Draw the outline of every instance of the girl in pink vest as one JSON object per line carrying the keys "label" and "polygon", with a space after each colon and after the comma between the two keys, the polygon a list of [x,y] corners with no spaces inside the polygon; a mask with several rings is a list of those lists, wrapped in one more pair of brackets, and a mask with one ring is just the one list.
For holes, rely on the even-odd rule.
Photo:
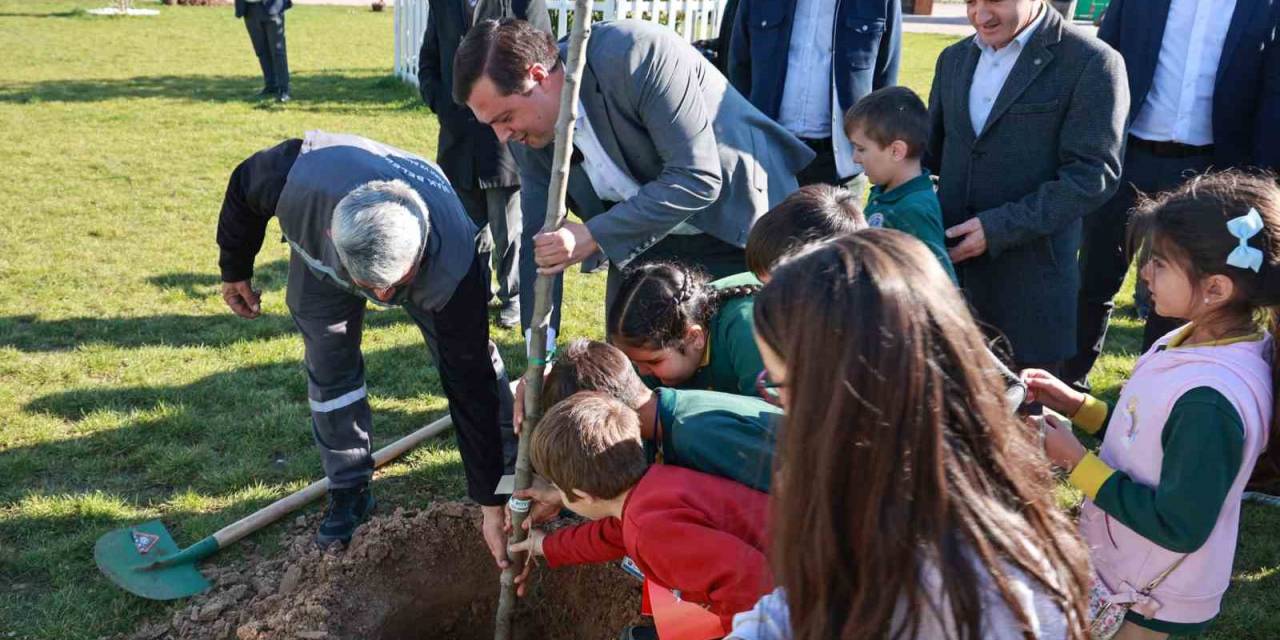
{"label": "girl in pink vest", "polygon": [[[1280,189],[1272,179],[1231,172],[1201,176],[1140,206],[1130,232],[1151,253],[1140,274],[1150,288],[1157,314],[1188,320],[1187,325],[1161,338],[1138,362],[1115,407],[1074,390],[1042,370],[1027,370],[1023,375],[1035,400],[1070,417],[1076,425],[1092,434],[1107,426],[1099,453],[1088,453],[1066,425],[1048,421],[1044,446],[1051,460],[1070,471],[1070,481],[1086,495],[1079,527],[1089,546],[1096,575],[1112,593],[1134,599],[1118,638],[1157,638],[1201,632],[1218,614],[1223,593],[1229,585],[1239,526],[1241,495],[1273,429],[1273,403],[1276,393],[1276,345],[1259,320],[1265,315],[1274,334],[1280,295]],[[1146,597],[1139,592],[1168,570],[1168,575]]]}

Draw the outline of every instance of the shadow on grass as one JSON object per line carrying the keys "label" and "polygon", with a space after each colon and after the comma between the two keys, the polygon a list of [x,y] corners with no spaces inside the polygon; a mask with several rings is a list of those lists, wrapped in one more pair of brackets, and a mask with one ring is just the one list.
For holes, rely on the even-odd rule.
{"label": "shadow on grass", "polygon": [[[158,346],[178,348],[191,347],[224,347],[245,341],[265,341],[296,333],[296,328],[289,315],[264,315],[252,320],[240,319],[228,310],[224,315],[189,315],[171,314],[131,318],[80,317],[54,320],[42,320],[31,314],[0,317],[0,348],[8,347],[31,353],[69,351],[91,345],[105,345],[117,348],[140,348]],[[395,309],[367,311],[364,323],[366,329],[384,328],[413,322],[408,313]],[[520,350],[515,346],[502,349],[504,356]],[[501,348],[505,345],[500,336],[494,336]],[[496,318],[496,310],[489,314]]]}
{"label": "shadow on grass", "polygon": [[1238,544],[1233,565],[1231,586],[1223,597],[1223,612],[1210,628],[1206,637],[1237,640],[1244,639],[1272,639],[1280,637],[1280,618],[1275,612],[1280,609],[1280,546],[1276,542],[1275,532],[1280,526],[1280,508],[1270,506],[1245,503],[1242,510]]}
{"label": "shadow on grass", "polygon": [[[289,360],[216,373],[185,384],[169,385],[159,384],[119,388],[80,388],[40,396],[22,407],[26,413],[52,416],[66,423],[70,437],[8,448],[0,460],[0,503],[33,488],[49,491],[107,490],[153,496],[167,494],[180,485],[222,491],[260,481],[278,481],[300,470],[306,478],[318,467],[312,443],[305,370],[301,361]],[[429,416],[386,407],[396,401],[443,395],[438,373],[424,343],[365,352],[366,379],[381,408],[375,407],[375,448],[422,426]],[[505,359],[523,367],[523,342],[513,338],[498,345]],[[74,437],[77,430],[92,430],[89,435]]]}
{"label": "shadow on grass", "polygon": [[[32,314],[0,317],[0,347],[10,347],[29,353],[67,351],[91,345],[107,345],[118,348],[169,347],[224,347],[244,341],[266,341],[297,332],[289,315],[264,315],[251,321],[240,318],[228,311],[214,315],[189,315],[173,314],[121,318],[81,317],[51,320],[43,320]],[[218,275],[197,273],[175,273],[149,278],[150,283],[162,289],[177,290],[193,300],[218,299]],[[286,262],[270,263],[255,276],[255,288],[261,281],[264,293],[283,297]],[[413,322],[407,313],[396,309],[370,310],[365,315],[365,329],[382,328]]]}
{"label": "shadow on grass", "polygon": [[[127,98],[132,99],[161,98],[216,102],[253,102],[255,93],[261,89],[261,80],[257,75],[164,75],[123,78],[51,80],[35,82],[10,83],[0,87],[0,103],[67,102],[96,102]],[[291,92],[304,109],[329,110],[340,109],[344,106],[381,104],[405,101],[404,108],[416,108],[420,102],[412,89],[393,76],[382,75],[386,70],[376,68],[352,69],[347,73],[297,73],[291,77]],[[296,108],[299,104],[290,104],[288,108]]]}
{"label": "shadow on grass", "polygon": [[[283,361],[213,374],[185,384],[162,384],[110,389],[83,388],[43,395],[22,407],[26,413],[53,416],[67,423],[68,437],[9,447],[0,458],[0,503],[11,511],[0,530],[0,548],[16,549],[18,554],[0,553],[0,572],[8,580],[49,585],[59,590],[66,556],[84,564],[93,538],[113,528],[129,524],[109,510],[23,508],[22,502],[36,495],[58,500],[101,492],[121,504],[120,513],[165,504],[166,524],[189,523],[172,529],[181,544],[188,544],[270,501],[264,498],[233,498],[228,509],[207,509],[202,513],[184,513],[183,495],[189,492],[218,499],[255,486],[274,486],[319,478],[322,472],[311,431],[304,370],[300,361]],[[375,399],[374,448],[382,447],[433,420],[442,410],[414,411],[399,408],[400,401],[442,394],[439,377],[424,343],[365,353],[367,377]],[[404,493],[408,482],[414,495],[437,494],[462,476],[459,462],[447,461],[431,465],[421,478],[390,479],[395,492]],[[505,356],[518,357],[524,344],[515,337],[500,346]],[[420,447],[437,450],[451,448],[455,436],[445,435]]]}
{"label": "shadow on grass", "polygon": [[70,10],[57,12],[38,13],[34,12],[0,12],[0,19],[7,18],[87,18],[91,15],[85,10],[80,8]]}
{"label": "shadow on grass", "polygon": [[90,345],[108,345],[120,348],[139,348],[155,346],[179,347],[223,347],[242,341],[270,340],[296,331],[292,322],[287,315],[266,315],[249,322],[228,312],[224,315],[187,315],[171,314],[131,318],[80,317],[54,320],[42,320],[33,315],[0,317],[0,347],[10,347],[26,352],[68,351]]}
{"label": "shadow on grass", "polygon": [[[54,416],[68,423],[70,437],[11,447],[0,458],[0,504],[17,502],[29,494],[58,495],[103,491],[135,505],[162,503],[188,490],[220,496],[247,487],[313,479],[320,476],[319,456],[313,443],[303,363],[291,360],[210,375],[187,384],[143,386],[111,389],[82,388],[45,395],[26,404],[24,412]],[[370,389],[375,398],[373,447],[377,449],[423,426],[442,411],[420,412],[397,408],[398,401],[442,394],[439,377],[424,344],[366,353],[365,362]],[[522,345],[508,344],[503,352],[516,351]],[[91,431],[86,435],[74,436],[77,430]]]}
{"label": "shadow on grass", "polygon": [[[201,299],[220,294],[221,277],[218,273],[207,272],[178,272],[152,276],[145,279],[148,283],[162,290],[169,291],[177,291],[192,299]],[[288,259],[280,259],[254,266],[253,287],[264,292],[283,291],[287,283],[288,267]]]}

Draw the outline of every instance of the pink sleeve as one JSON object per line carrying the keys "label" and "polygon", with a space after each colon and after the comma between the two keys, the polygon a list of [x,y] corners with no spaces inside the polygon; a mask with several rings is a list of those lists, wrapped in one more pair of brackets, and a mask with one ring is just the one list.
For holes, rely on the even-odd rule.
{"label": "pink sleeve", "polygon": [[556,530],[547,536],[543,542],[543,552],[551,568],[570,565],[597,563],[621,559],[626,555],[622,533],[622,525],[620,520],[610,517]]}

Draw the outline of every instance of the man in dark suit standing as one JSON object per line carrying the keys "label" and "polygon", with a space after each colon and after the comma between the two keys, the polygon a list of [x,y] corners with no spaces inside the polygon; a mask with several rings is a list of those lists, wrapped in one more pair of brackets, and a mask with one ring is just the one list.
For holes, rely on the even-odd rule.
{"label": "man in dark suit standing", "polygon": [[497,296],[501,306],[497,324],[507,329],[520,323],[520,281],[519,260],[522,225],[518,169],[507,145],[499,141],[488,125],[478,122],[468,107],[454,102],[451,95],[453,80],[453,60],[459,44],[467,31],[478,20],[516,17],[528,20],[534,27],[550,33],[551,24],[544,0],[430,0],[427,26],[419,56],[418,85],[424,101],[436,114],[439,121],[439,134],[436,160],[452,184],[473,220],[483,229],[480,244],[480,253],[493,258],[498,284]]}
{"label": "man in dark suit standing", "polygon": [[[1150,193],[1171,189],[1190,176],[1210,168],[1255,167],[1271,170],[1280,169],[1280,45],[1276,34],[1280,24],[1280,4],[1255,0],[1220,0],[1212,3],[1194,0],[1113,0],[1100,27],[1098,36],[1124,56],[1131,96],[1130,123],[1120,187],[1112,200],[1085,219],[1085,234],[1080,256],[1081,288],[1079,299],[1077,352],[1064,369],[1065,379],[1087,388],[1087,375],[1102,350],[1115,296],[1122,284],[1130,262],[1125,240],[1128,219],[1139,192]],[[1161,317],[1152,312],[1146,319],[1143,350],[1182,321]]]}
{"label": "man in dark suit standing", "polygon": [[951,248],[949,252],[966,295],[982,321],[1008,338],[1014,360],[1021,368],[1038,367],[1056,371],[1075,350],[1075,336],[1080,218],[1104,204],[1117,188],[1125,117],[1129,103],[1122,59],[1105,44],[1065,23],[1059,14],[1040,0],[969,0],[966,10],[978,33],[945,49],[938,59],[930,99],[931,128],[928,155],[931,170],[940,176],[939,198]]}
{"label": "man in dark suit standing", "polygon": [[843,114],[868,92],[896,84],[901,52],[901,10],[899,0],[742,0],[735,14],[727,75],[734,86],[758,108],[808,145],[817,154],[815,160],[796,177],[801,185],[816,183],[840,184],[862,174],[862,168],[854,162],[852,145],[843,134]]}
{"label": "man in dark suit standing", "polygon": [[286,49],[284,12],[292,6],[292,0],[235,0],[234,10],[236,18],[243,18],[263,73],[264,87],[256,96],[260,98],[275,96],[278,101],[283,103],[290,101],[289,84],[289,74]]}

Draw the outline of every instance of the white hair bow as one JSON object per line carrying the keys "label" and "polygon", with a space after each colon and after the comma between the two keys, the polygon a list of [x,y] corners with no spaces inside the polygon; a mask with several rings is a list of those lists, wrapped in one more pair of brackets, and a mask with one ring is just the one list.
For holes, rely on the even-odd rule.
{"label": "white hair bow", "polygon": [[1248,245],[1248,240],[1259,233],[1264,227],[1262,218],[1256,209],[1251,207],[1246,215],[1234,218],[1227,222],[1228,231],[1239,240],[1239,244],[1229,255],[1226,261],[1228,265],[1259,272],[1264,260],[1264,256],[1261,250]]}

